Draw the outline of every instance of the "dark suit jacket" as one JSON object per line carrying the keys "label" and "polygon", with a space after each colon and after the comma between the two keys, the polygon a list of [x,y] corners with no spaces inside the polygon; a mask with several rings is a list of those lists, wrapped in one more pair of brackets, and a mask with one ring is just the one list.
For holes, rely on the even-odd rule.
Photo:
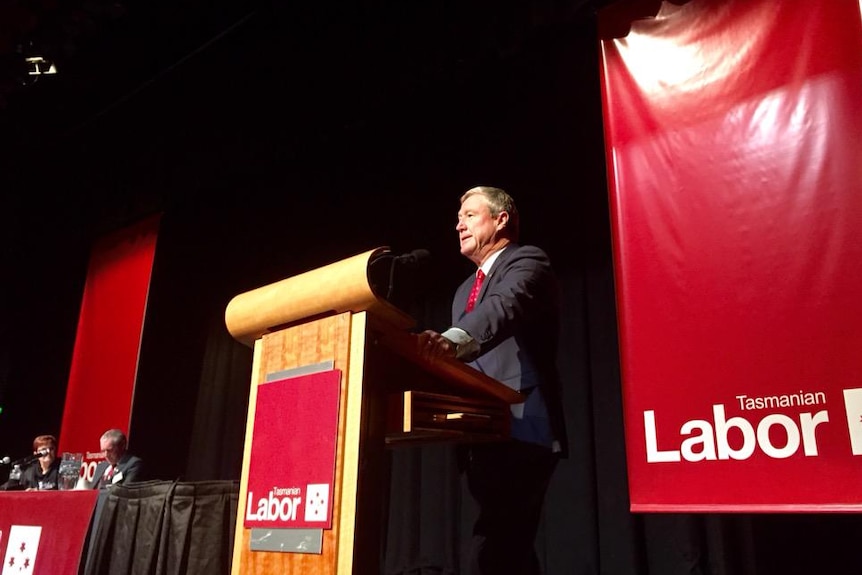
{"label": "dark suit jacket", "polygon": [[[127,452],[119,459],[112,484],[127,484],[136,481],[140,481],[144,460]],[[96,467],[93,478],[93,488],[98,490],[100,481],[105,471],[110,464],[107,460],[103,460]]]}
{"label": "dark suit jacket", "polygon": [[559,286],[548,257],[542,249],[532,246],[509,244],[497,258],[483,284],[473,311],[465,314],[464,310],[474,279],[472,275],[457,289],[452,306],[453,325],[469,333],[480,345],[479,355],[470,365],[513,389],[520,391],[527,396],[525,403],[513,407],[512,438],[547,445],[556,440],[565,456],[568,447],[563,411],[561,382],[556,364],[559,333],[560,299]]}

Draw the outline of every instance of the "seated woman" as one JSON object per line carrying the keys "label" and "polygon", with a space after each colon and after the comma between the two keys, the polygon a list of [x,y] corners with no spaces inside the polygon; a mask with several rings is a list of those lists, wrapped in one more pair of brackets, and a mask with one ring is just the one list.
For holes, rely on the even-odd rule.
{"label": "seated woman", "polygon": [[20,463],[21,475],[15,480],[10,472],[10,479],[1,488],[7,490],[57,490],[59,485],[59,461],[56,456],[57,440],[53,435],[40,435],[33,440],[33,455],[26,458]]}
{"label": "seated woman", "polygon": [[52,435],[40,435],[35,438],[33,442],[34,455],[39,455],[36,464],[30,466],[23,470],[20,484],[27,490],[57,490],[59,485],[59,460],[57,456],[57,439]]}

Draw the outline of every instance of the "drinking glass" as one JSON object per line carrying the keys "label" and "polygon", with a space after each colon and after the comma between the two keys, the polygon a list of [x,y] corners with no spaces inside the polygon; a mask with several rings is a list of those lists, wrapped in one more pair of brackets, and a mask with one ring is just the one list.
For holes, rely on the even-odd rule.
{"label": "drinking glass", "polygon": [[83,454],[79,453],[64,452],[62,455],[59,470],[59,490],[73,490],[77,483],[81,473]]}

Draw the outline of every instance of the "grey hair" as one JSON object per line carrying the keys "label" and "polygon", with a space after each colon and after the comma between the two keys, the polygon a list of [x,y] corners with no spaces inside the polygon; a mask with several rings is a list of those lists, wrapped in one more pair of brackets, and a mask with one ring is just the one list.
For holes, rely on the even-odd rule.
{"label": "grey hair", "polygon": [[519,237],[519,214],[514,200],[507,192],[500,188],[485,186],[477,186],[468,190],[461,196],[460,201],[462,203],[468,198],[475,195],[480,195],[484,197],[492,217],[496,217],[502,212],[507,212],[509,216],[507,227],[508,231],[508,237],[513,241],[517,241]]}
{"label": "grey hair", "polygon": [[101,438],[111,441],[112,446],[116,446],[118,445],[125,448],[127,444],[127,439],[125,435],[121,430],[117,429],[109,429],[102,434]]}

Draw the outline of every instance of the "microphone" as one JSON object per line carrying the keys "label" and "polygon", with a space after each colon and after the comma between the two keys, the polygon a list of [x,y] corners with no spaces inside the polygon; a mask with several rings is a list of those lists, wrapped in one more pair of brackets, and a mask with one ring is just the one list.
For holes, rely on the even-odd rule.
{"label": "microphone", "polygon": [[430,258],[431,256],[430,252],[426,249],[417,249],[407,253],[395,257],[393,261],[399,263],[410,266],[419,264]]}
{"label": "microphone", "polygon": [[430,252],[425,249],[417,249],[410,252],[393,258],[390,265],[389,276],[389,284],[386,299],[391,301],[394,291],[394,280],[396,263],[408,268],[417,266],[421,263],[430,258]]}
{"label": "microphone", "polygon": [[[50,453],[50,449],[44,448],[35,452],[31,455],[20,459],[12,463],[13,467],[15,465],[23,466],[22,467],[30,464],[37,460],[41,457]],[[4,462],[7,458],[4,458]]]}

